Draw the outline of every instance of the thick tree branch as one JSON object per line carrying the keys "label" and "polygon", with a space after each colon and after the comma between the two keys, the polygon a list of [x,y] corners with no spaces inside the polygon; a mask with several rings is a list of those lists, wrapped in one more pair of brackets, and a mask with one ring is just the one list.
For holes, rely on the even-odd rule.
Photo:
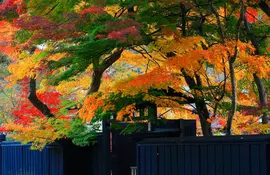
{"label": "thick tree branch", "polygon": [[266,13],[270,18],[270,8],[267,3],[263,0],[260,0],[259,5],[259,6],[264,13]]}
{"label": "thick tree branch", "polygon": [[119,59],[123,51],[122,47],[121,49],[119,49],[104,60],[101,64],[101,71],[103,71],[103,72],[115,62]]}
{"label": "thick tree branch", "polygon": [[51,112],[47,105],[42,102],[38,98],[36,94],[36,79],[34,78],[30,78],[29,85],[29,91],[28,98],[33,105],[44,115],[47,117],[55,117]]}
{"label": "thick tree branch", "polygon": [[195,103],[195,99],[192,97],[190,97],[180,92],[175,91],[174,89],[169,87],[168,90],[167,90],[151,89],[149,93],[159,92],[163,94],[165,95],[163,96],[167,96],[176,97],[182,98],[184,99],[182,103],[183,104],[188,104]]}
{"label": "thick tree branch", "polygon": [[123,49],[119,49],[108,57],[100,64],[94,65],[94,71],[92,75],[92,81],[89,89],[86,94],[86,95],[90,95],[90,94],[98,91],[100,87],[101,83],[101,79],[103,74],[105,70],[109,67],[116,61],[119,59],[123,51]]}

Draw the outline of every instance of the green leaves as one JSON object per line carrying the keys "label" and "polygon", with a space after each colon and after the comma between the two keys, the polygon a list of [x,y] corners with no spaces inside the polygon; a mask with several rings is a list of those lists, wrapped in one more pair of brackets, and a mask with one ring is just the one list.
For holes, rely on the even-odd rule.
{"label": "green leaves", "polygon": [[96,136],[96,131],[98,130],[97,128],[99,127],[98,124],[96,124],[92,125],[92,129],[90,131],[87,127],[82,121],[82,120],[78,118],[71,120],[71,127],[67,134],[68,134],[68,137],[72,139],[72,141],[75,145],[82,146],[86,146],[90,145],[90,144],[95,142]]}
{"label": "green leaves", "polygon": [[24,43],[25,42],[33,36],[33,32],[32,31],[24,30],[20,30],[16,32],[15,36],[16,40],[20,43]]}

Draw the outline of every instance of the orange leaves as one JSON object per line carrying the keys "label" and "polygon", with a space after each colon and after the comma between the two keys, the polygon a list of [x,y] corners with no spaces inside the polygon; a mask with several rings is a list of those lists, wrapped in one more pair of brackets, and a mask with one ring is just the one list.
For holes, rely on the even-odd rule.
{"label": "orange leaves", "polygon": [[135,104],[130,104],[132,105],[129,105],[119,111],[117,114],[116,120],[121,121],[127,116],[128,116],[128,117],[132,122],[132,118],[134,114],[136,111],[136,109]]}
{"label": "orange leaves", "polygon": [[15,33],[18,29],[11,24],[10,22],[4,21],[0,21],[0,52],[14,59],[16,56],[17,52],[14,46],[11,45],[11,42],[13,38]]}
{"label": "orange leaves", "polygon": [[190,71],[196,71],[200,69],[203,61],[208,57],[208,51],[200,50],[192,50],[194,51],[189,51],[186,55],[177,57],[175,57],[166,62],[165,64],[168,66],[173,69],[179,70],[182,68],[184,68]]}
{"label": "orange leaves", "polygon": [[101,107],[105,105],[105,101],[102,99],[98,93],[94,93],[96,94],[89,95],[84,101],[83,107],[79,110],[79,116],[82,120],[87,122],[91,121],[93,117],[94,117],[97,110]]}
{"label": "orange leaves", "polygon": [[118,83],[116,89],[120,90],[121,92],[133,95],[137,94],[141,92],[146,92],[151,88],[164,89],[165,87],[165,90],[168,86],[173,85],[178,82],[178,79],[169,71],[171,70],[166,70],[166,68],[161,68],[160,67],[153,69],[151,72],[141,75],[128,81],[125,81]]}
{"label": "orange leaves", "polygon": [[248,73],[250,74],[254,73],[258,74],[258,76],[267,78],[268,76],[269,78],[270,69],[267,63],[269,58],[266,56],[258,56],[256,55],[252,56],[248,55],[239,60],[239,61],[241,64],[245,64],[247,67]]}
{"label": "orange leaves", "polygon": [[237,135],[243,134],[244,132],[247,133],[254,134],[254,132],[250,132],[246,129],[249,128],[252,123],[254,124],[258,122],[258,118],[256,116],[248,115],[244,115],[239,112],[236,112],[236,114],[233,121],[232,126],[233,132]]}
{"label": "orange leaves", "polygon": [[18,29],[11,24],[10,22],[4,21],[0,21],[0,41],[3,42],[11,42],[12,40],[12,38],[15,33]]}

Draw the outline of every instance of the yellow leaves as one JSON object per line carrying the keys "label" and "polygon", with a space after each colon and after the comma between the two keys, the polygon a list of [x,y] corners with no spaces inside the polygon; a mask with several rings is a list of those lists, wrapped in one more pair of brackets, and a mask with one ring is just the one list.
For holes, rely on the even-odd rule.
{"label": "yellow leaves", "polygon": [[136,111],[136,109],[135,104],[130,104],[132,105],[129,105],[121,109],[117,114],[116,120],[121,121],[123,120],[125,116],[129,116],[128,117],[132,122],[132,118],[134,114]]}
{"label": "yellow leaves", "polygon": [[145,101],[150,101],[154,103],[159,107],[166,107],[177,108],[181,109],[183,105],[180,104],[175,101],[178,100],[182,100],[178,97],[168,97],[166,96],[158,97],[147,94],[146,94],[144,98]]}
{"label": "yellow leaves", "polygon": [[157,108],[158,116],[162,115],[161,116],[162,118],[171,119],[196,119],[199,117],[195,114],[192,114],[192,110],[187,107],[189,106],[183,106],[183,105],[179,108],[163,107],[159,107]]}
{"label": "yellow leaves", "polygon": [[14,62],[9,65],[8,70],[12,75],[6,78],[9,82],[10,80],[10,85],[14,85],[17,81],[22,79],[26,76],[31,77],[38,77],[40,72],[41,73],[48,68],[47,63],[47,61],[57,61],[67,55],[64,53],[59,53],[48,55],[48,54],[47,50],[39,50],[37,48],[33,54],[28,53],[28,51],[21,51],[21,53],[16,55],[16,59],[14,59]]}
{"label": "yellow leaves", "polygon": [[236,112],[235,116],[232,122],[232,127],[233,133],[236,135],[240,135],[244,133],[242,132],[247,132],[246,128],[247,128],[253,123],[257,122],[257,117],[250,115],[244,115],[239,112]]}
{"label": "yellow leaves", "polygon": [[108,6],[105,7],[104,10],[105,11],[112,16],[115,16],[115,14],[119,13],[121,9],[121,5],[120,7],[117,3],[116,5],[112,5]]}
{"label": "yellow leaves", "polygon": [[[63,131],[59,131],[55,128],[55,124],[54,123],[59,119],[51,119],[32,117],[35,118],[34,122],[27,124],[29,125],[17,124],[13,122],[15,121],[8,120],[6,124],[4,124],[4,128],[10,131],[10,136],[14,139],[19,141],[23,141],[23,143],[27,143],[32,142],[32,144],[31,148],[42,150],[46,145],[47,144],[52,143],[56,140],[65,137],[65,132]],[[70,128],[69,127],[69,122],[64,120],[61,120],[61,122],[65,122],[66,129]]]}
{"label": "yellow leaves", "polygon": [[57,54],[53,54],[49,56],[48,56],[47,60],[50,61],[48,60],[55,61],[59,61],[59,60],[67,55],[66,53],[55,53]]}
{"label": "yellow leaves", "polygon": [[138,66],[139,68],[142,67],[140,68],[144,68],[146,67],[147,59],[147,58],[149,59],[151,58],[148,58],[149,56],[145,54],[145,57],[142,55],[138,53],[135,53],[135,51],[125,50],[124,50],[119,60],[121,62],[125,62],[129,64],[129,65]]}
{"label": "yellow leaves", "polygon": [[[80,13],[83,10],[92,6],[97,6],[95,5],[102,6],[104,5],[102,4],[94,4],[96,5],[87,2],[85,1],[81,1],[81,2],[74,6],[74,10],[76,13]],[[114,16],[121,11],[122,7],[117,4],[113,4],[115,5],[111,5],[103,7],[104,11],[109,14],[109,15]]]}
{"label": "yellow leaves", "polygon": [[68,81],[61,81],[59,85],[55,86],[55,89],[59,92],[64,95],[69,95],[69,94],[74,92],[78,97],[80,97],[85,94],[90,85],[91,79],[89,77],[85,76],[78,76],[80,77],[76,77],[76,79]]}
{"label": "yellow leaves", "polygon": [[32,57],[27,58],[29,59],[20,60],[22,61],[15,62],[9,65],[8,70],[8,71],[13,74],[7,78],[12,81],[15,81],[23,79],[25,76],[34,77],[36,73],[36,67],[37,69],[40,65],[36,61],[32,59]]}
{"label": "yellow leaves", "polygon": [[269,134],[270,130],[270,124],[265,124],[256,123],[252,124],[245,128],[246,132],[251,133],[258,133]]}
{"label": "yellow leaves", "polygon": [[74,10],[77,14],[78,13],[83,9],[89,6],[90,4],[89,3],[85,1],[81,1],[81,2],[74,6]]}
{"label": "yellow leaves", "polygon": [[196,50],[202,49],[202,43],[206,45],[207,46],[206,42],[205,41],[202,37],[191,37],[183,38],[179,39],[172,36],[168,37],[164,37],[163,39],[159,39],[155,44],[158,51],[159,49],[161,52],[166,54],[167,53],[173,52],[174,53],[178,56],[185,54],[189,51],[198,49]]}

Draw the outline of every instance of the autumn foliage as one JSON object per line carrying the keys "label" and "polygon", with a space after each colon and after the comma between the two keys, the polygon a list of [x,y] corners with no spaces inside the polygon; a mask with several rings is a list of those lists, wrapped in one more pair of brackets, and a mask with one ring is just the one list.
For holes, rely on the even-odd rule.
{"label": "autumn foliage", "polygon": [[[9,132],[13,138],[27,142],[33,142],[37,148],[42,148],[46,144],[62,138],[70,137],[75,140],[90,142],[89,131],[88,125],[95,125],[99,121],[113,117],[117,121],[127,120],[132,124],[133,118],[143,104],[158,107],[158,116],[166,118],[195,118],[200,126],[199,135],[212,136],[216,131],[228,134],[247,134],[264,133],[269,126],[260,124],[260,117],[265,121],[268,116],[268,106],[267,91],[269,87],[269,17],[264,8],[256,1],[222,1],[158,0],[150,2],[146,0],[122,1],[101,1],[97,0],[77,1],[17,0],[4,0],[0,7],[0,51],[12,60],[8,68],[10,75],[4,78],[10,83],[5,88],[18,87],[19,105],[2,125],[2,131]],[[143,119],[151,122],[152,118]]]}

